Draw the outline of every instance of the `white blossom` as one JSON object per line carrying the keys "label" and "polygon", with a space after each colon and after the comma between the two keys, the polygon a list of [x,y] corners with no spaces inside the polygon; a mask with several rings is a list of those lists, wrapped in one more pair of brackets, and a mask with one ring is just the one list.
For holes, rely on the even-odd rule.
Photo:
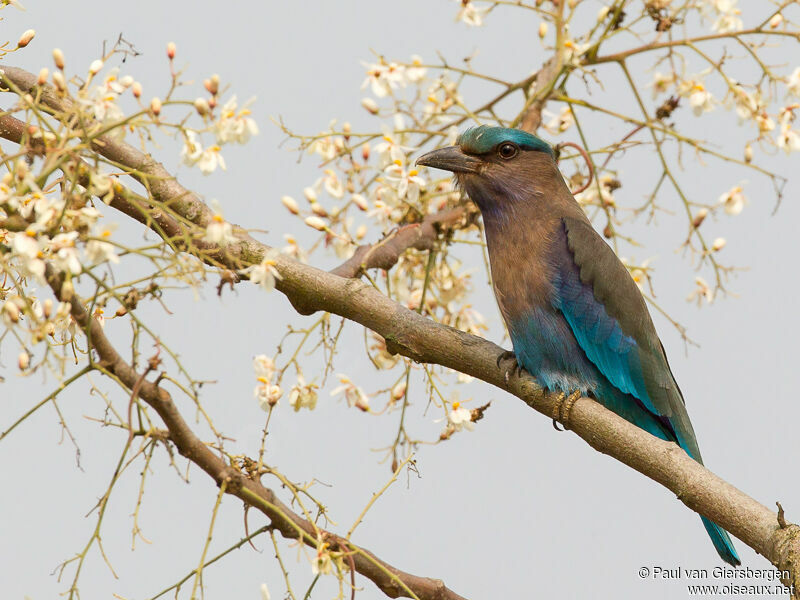
{"label": "white blossom", "polygon": [[713,30],[718,33],[727,33],[743,29],[743,23],[740,17],[741,11],[736,5],[738,0],[706,0],[711,9],[716,13],[717,17],[712,26]]}
{"label": "white blossom", "polygon": [[316,406],[318,396],[315,390],[318,387],[314,384],[307,384],[303,378],[302,374],[298,374],[297,382],[290,391],[289,398],[289,402],[296,412],[303,408],[313,410]]}
{"label": "white blossom", "polygon": [[787,89],[789,93],[796,97],[800,98],[800,67],[796,67],[792,73],[787,80]]}
{"label": "white blossom", "polygon": [[253,119],[248,116],[252,113],[248,108],[254,101],[253,97],[245,103],[240,111],[238,108],[237,98],[235,95],[221,107],[220,117],[214,125],[214,130],[218,144],[223,145],[223,144],[233,142],[241,144],[247,143],[252,136],[257,135],[259,131],[257,125]]}
{"label": "white blossom", "polygon": [[259,264],[250,266],[240,271],[247,275],[253,284],[260,285],[265,291],[270,292],[274,289],[276,280],[282,279],[282,277],[275,267],[276,263],[275,260],[279,253],[276,249],[271,249],[265,255],[263,259]]}
{"label": "white blossom", "polygon": [[680,95],[689,99],[689,103],[695,115],[699,116],[703,113],[713,110],[715,101],[711,93],[705,87],[701,80],[689,79],[691,80],[682,81],[679,87],[679,91]]}
{"label": "white blossom", "polygon": [[362,388],[355,385],[349,377],[343,374],[338,375],[339,380],[342,385],[336,388],[331,392],[331,396],[336,396],[342,392],[349,406],[354,406],[365,412],[369,410],[369,400]]}
{"label": "white blossom", "polygon": [[121,261],[116,253],[114,245],[104,240],[108,239],[112,234],[114,227],[104,227],[97,236],[102,239],[92,239],[87,242],[86,247],[86,254],[87,258],[91,264],[99,264],[105,262],[111,262],[117,264]]}
{"label": "white blossom", "polygon": [[470,410],[462,407],[460,402],[453,402],[452,407],[448,414],[448,421],[455,429],[457,431],[464,429],[470,431],[474,430],[475,425],[472,421],[472,414]]}
{"label": "white blossom", "polygon": [[411,60],[412,58],[411,64],[405,68],[404,73],[405,79],[410,83],[416,83],[420,81],[425,77],[427,70],[423,65],[422,58],[418,55],[412,55]]}
{"label": "white blossom", "polygon": [[53,261],[58,269],[73,274],[77,274],[81,272],[82,268],[78,256],[77,248],[75,246],[75,241],[78,236],[78,232],[73,231],[65,233],[60,233],[53,238],[50,243],[50,247],[53,254]]}
{"label": "white blossom", "polygon": [[216,145],[212,145],[212,146],[204,150],[197,162],[197,166],[203,174],[208,175],[219,167],[225,171],[226,167],[224,159],[220,153],[220,146]]}
{"label": "white blossom", "polygon": [[371,63],[361,62],[366,68],[367,76],[360,89],[364,89],[369,85],[372,92],[377,98],[382,98],[392,94],[393,90],[405,84],[404,67],[396,62],[387,63],[382,59],[377,63]]}
{"label": "white blossom", "polygon": [[718,203],[724,206],[725,213],[734,216],[741,213],[747,201],[743,193],[741,185],[738,185],[733,187],[718,198]]}
{"label": "white blossom", "polygon": [[396,192],[399,199],[405,199],[410,203],[416,205],[419,199],[420,191],[425,185],[425,180],[419,176],[419,172],[415,169],[406,170],[402,163],[399,164],[395,163],[389,165],[384,171],[386,179],[392,185]]}
{"label": "white blossom", "polygon": [[695,278],[696,288],[687,296],[686,300],[690,302],[696,300],[698,306],[701,306],[703,300],[705,300],[707,304],[711,304],[714,299],[714,291],[702,277],[699,276]]}
{"label": "white blossom", "polygon": [[455,20],[464,22],[467,26],[481,26],[483,23],[483,19],[489,10],[486,8],[479,9],[470,1],[456,0],[462,5]]}
{"label": "white blossom", "polygon": [[259,405],[264,411],[268,411],[272,407],[276,405],[283,393],[281,387],[276,384],[271,384],[261,378],[258,378],[259,384],[254,389],[254,395],[257,400]]}
{"label": "white blossom", "polygon": [[653,81],[647,86],[652,88],[652,96],[654,100],[659,94],[666,93],[675,81],[675,77],[674,73],[664,74],[658,71],[656,71],[653,76]]}
{"label": "white blossom", "polygon": [[274,360],[266,355],[262,354],[253,358],[253,368],[257,377],[263,377],[270,382],[275,372],[275,365]]}
{"label": "white blossom", "polygon": [[546,111],[545,111],[550,117],[548,121],[544,124],[545,129],[549,132],[555,135],[562,133],[574,124],[574,116],[569,106],[564,106],[557,115]]}
{"label": "white blossom", "polygon": [[216,244],[223,247],[229,244],[237,242],[238,238],[233,233],[232,225],[228,222],[219,214],[215,214],[210,223],[206,226],[206,231],[202,239],[205,242]]}
{"label": "white blossom", "polygon": [[185,131],[184,144],[181,151],[181,161],[188,166],[194,166],[201,158],[203,154],[203,149],[197,135],[194,131]]}
{"label": "white blossom", "polygon": [[296,239],[291,234],[284,234],[284,237],[288,244],[282,248],[281,252],[289,256],[302,263],[308,263],[308,253],[298,244]]}
{"label": "white blossom", "polygon": [[792,129],[787,125],[783,125],[781,129],[777,142],[778,147],[788,153],[800,151],[800,134],[796,131]]}

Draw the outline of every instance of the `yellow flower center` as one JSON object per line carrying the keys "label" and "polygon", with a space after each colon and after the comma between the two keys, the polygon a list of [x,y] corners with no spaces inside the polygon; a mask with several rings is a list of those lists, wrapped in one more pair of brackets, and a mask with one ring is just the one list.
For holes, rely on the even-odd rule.
{"label": "yellow flower center", "polygon": [[218,214],[216,214],[213,216],[213,220],[216,222],[220,223],[224,222],[224,220],[222,216]]}
{"label": "yellow flower center", "polygon": [[462,404],[458,401],[454,402],[453,402],[452,406],[453,410],[458,410]]}

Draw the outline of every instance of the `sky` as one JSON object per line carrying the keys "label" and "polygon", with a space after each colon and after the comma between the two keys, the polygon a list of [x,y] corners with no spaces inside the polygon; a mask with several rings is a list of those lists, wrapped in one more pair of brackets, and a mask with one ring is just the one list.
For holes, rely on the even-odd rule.
{"label": "sky", "polygon": [[[283,232],[299,229],[278,201],[283,193],[296,196],[318,176],[314,160],[299,161],[271,119],[279,117],[298,130],[316,133],[336,117],[374,128],[361,106],[362,60],[373,60],[372,51],[406,60],[414,52],[432,61],[438,51],[454,62],[478,50],[475,67],[516,80],[535,70],[546,58],[536,36],[538,20],[515,11],[495,10],[484,29],[472,29],[454,21],[458,4],[444,0],[304,2],[66,2],[27,0],[25,12],[3,11],[4,38],[15,39],[26,28],[35,28],[38,36],[26,51],[4,61],[34,71],[51,64],[50,49],[60,46],[74,70],[83,71],[120,32],[142,53],[122,68],[141,81],[149,98],[167,85],[164,49],[170,40],[178,46],[177,64],[198,81],[216,72],[242,100],[256,96],[253,112],[262,132],[250,144],[226,151],[228,170],[207,177],[181,166],[178,179],[207,198],[219,200],[228,221],[267,231],[259,239],[280,246]],[[478,405],[492,399],[492,407],[474,432],[459,434],[443,445],[423,447],[417,455],[418,474],[404,475],[378,502],[352,539],[398,568],[439,579],[465,597],[685,597],[686,580],[664,581],[638,577],[641,566],[714,568],[720,564],[698,518],[662,487],[610,458],[596,453],[572,433],[555,433],[550,422],[517,399],[478,381],[461,391]],[[685,301],[694,277],[691,261],[677,251],[686,226],[666,213],[653,226],[632,225],[644,247],[624,250],[633,258],[654,258],[658,299],[700,345],[686,348],[676,331],[659,314],[654,317],[700,441],[707,467],[767,506],[780,500],[790,521],[800,512],[800,483],[791,470],[798,448],[794,425],[800,416],[796,395],[795,340],[800,320],[794,305],[798,184],[790,180],[778,211],[769,184],[737,168],[688,158],[681,176],[693,195],[714,198],[746,177],[749,204],[739,217],[715,219],[710,230],[728,239],[725,260],[742,268],[730,282],[731,294],[702,309]],[[0,505],[5,597],[50,599],[68,587],[71,571],[59,582],[54,569],[86,544],[95,523],[90,511],[109,483],[124,437],[85,418],[102,414],[103,399],[85,385],[65,394],[59,404],[81,448],[81,469],[76,467],[75,447],[62,437],[54,409],[41,410],[0,445],[0,467],[7,481]],[[244,285],[218,299],[211,284],[198,295],[179,289],[165,296],[172,315],[148,305],[141,312],[199,377],[217,382],[204,388],[204,403],[236,448],[255,452],[265,417],[252,397],[252,356],[273,353],[288,324],[307,325],[313,317],[297,317],[284,297]],[[138,542],[131,552],[131,527],[139,481],[136,468],[120,481],[110,500],[102,540],[118,579],[93,550],[81,582],[82,597],[147,599],[187,574],[198,563],[217,491],[211,480],[194,468],[187,486],[160,456],[154,463],[139,521],[150,544]],[[274,414],[267,459],[295,481],[319,480],[314,489],[344,533],[367,501],[389,478],[389,467],[373,449],[386,446],[397,423],[393,418],[369,418],[321,391],[318,409],[294,413],[284,402]],[[259,585],[267,582],[274,598],[282,598],[283,582],[266,537],[213,566],[204,575],[205,598],[259,598]],[[14,373],[16,352],[2,347],[0,431],[55,387],[54,380],[21,379]],[[209,552],[212,556],[243,537],[241,502],[225,498]],[[364,359],[358,327],[346,338],[340,361],[374,388],[383,383]],[[625,184],[617,196],[638,202],[652,172],[633,155],[620,163]],[[700,135],[726,149],[739,140],[723,113],[690,123]],[[489,286],[478,268],[473,302],[491,320],[491,340],[502,343],[502,330]],[[312,580],[310,568],[295,546],[282,542],[281,550],[299,591]],[[430,438],[442,428],[423,412],[426,398],[420,386],[410,410],[414,430]],[[768,569],[769,564],[740,542],[736,544],[745,566]],[[160,158],[171,170],[178,167],[178,147],[165,142]],[[93,375],[92,384],[121,403],[126,401],[112,385]],[[788,176],[796,162],[777,155],[766,161]],[[359,598],[383,598],[371,583],[359,577]],[[312,597],[334,597],[334,585],[321,584]],[[609,132],[601,121],[588,128],[599,136]],[[111,335],[123,335],[125,325],[109,322]],[[251,532],[265,522],[250,511]],[[314,264],[330,268],[336,259],[319,257]],[[612,91],[619,75],[610,74],[605,86]],[[620,92],[620,108],[632,102]],[[636,67],[646,82],[645,63]]]}

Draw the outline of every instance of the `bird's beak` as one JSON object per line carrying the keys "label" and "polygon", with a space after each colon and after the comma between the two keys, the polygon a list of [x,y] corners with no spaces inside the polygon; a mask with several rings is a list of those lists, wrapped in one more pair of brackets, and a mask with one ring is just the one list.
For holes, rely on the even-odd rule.
{"label": "bird's beak", "polygon": [[464,153],[459,146],[449,146],[426,153],[417,159],[415,164],[419,166],[425,166],[450,171],[454,173],[477,173],[481,164],[480,158]]}

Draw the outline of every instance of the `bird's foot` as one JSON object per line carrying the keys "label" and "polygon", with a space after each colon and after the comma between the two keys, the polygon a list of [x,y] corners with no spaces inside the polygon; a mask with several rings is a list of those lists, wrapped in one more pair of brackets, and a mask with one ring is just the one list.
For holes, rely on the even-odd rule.
{"label": "bird's foot", "polygon": [[513,360],[513,363],[510,369],[505,372],[505,381],[507,385],[509,382],[510,376],[516,373],[517,377],[521,377],[523,369],[519,364],[515,354],[513,351],[504,350],[498,357],[496,363],[499,369],[501,362],[508,360]]}
{"label": "bird's foot", "polygon": [[[554,404],[552,420],[552,424],[557,431],[563,431],[569,428],[568,422],[571,409],[574,404],[582,395],[581,390],[575,390],[567,396],[564,392],[560,393],[558,398]],[[559,423],[563,424],[564,429],[559,428]]]}

